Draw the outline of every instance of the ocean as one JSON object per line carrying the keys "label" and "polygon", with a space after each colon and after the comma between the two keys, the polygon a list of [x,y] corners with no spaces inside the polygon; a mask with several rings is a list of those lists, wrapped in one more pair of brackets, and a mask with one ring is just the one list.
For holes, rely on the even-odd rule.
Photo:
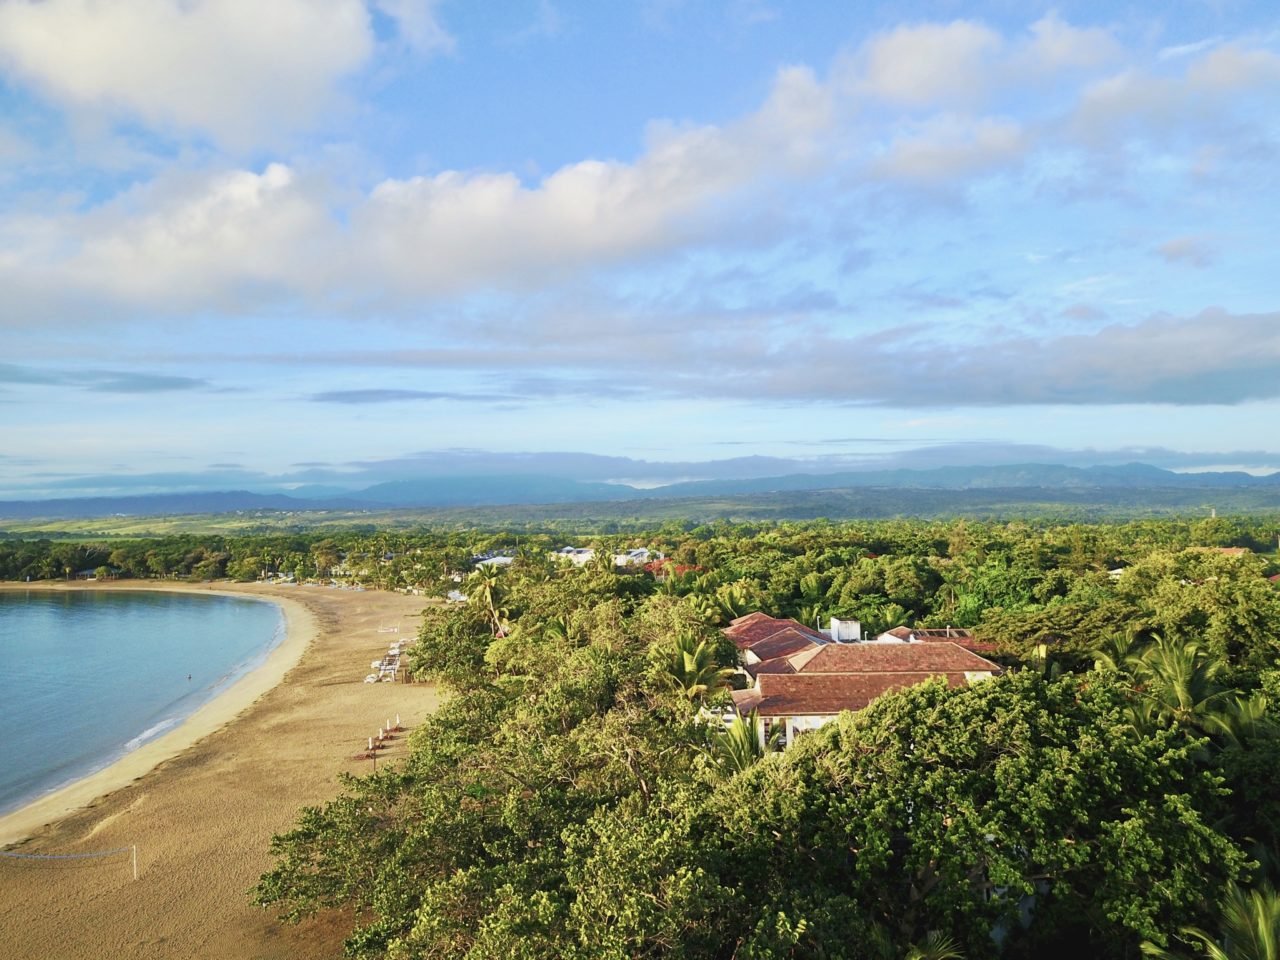
{"label": "ocean", "polygon": [[285,635],[283,612],[273,603],[238,598],[148,591],[84,590],[61,592],[0,590],[0,815],[104,768],[127,753],[170,730],[264,660]]}

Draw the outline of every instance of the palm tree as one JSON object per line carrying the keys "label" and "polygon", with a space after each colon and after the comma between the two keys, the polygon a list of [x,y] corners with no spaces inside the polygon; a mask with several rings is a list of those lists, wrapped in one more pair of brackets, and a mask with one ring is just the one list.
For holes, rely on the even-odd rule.
{"label": "palm tree", "polygon": [[1132,674],[1141,662],[1142,644],[1137,637],[1137,632],[1133,630],[1126,630],[1112,633],[1094,648],[1095,666],[1112,669],[1120,673]]}
{"label": "palm tree", "polygon": [[710,748],[710,754],[720,767],[731,775],[747,769],[769,752],[773,750],[782,731],[777,728],[763,745],[757,732],[758,718],[756,711],[752,711],[747,718],[737,716],[721,730],[713,735]]}
{"label": "palm tree", "polygon": [[1225,667],[1224,662],[1209,655],[1198,644],[1162,638],[1145,649],[1134,667],[1138,701],[1135,714],[1140,726],[1176,724],[1190,727],[1205,733],[1231,734],[1238,706],[1239,691],[1223,686],[1216,679]]}
{"label": "palm tree", "polygon": [[583,645],[588,639],[586,632],[578,622],[566,616],[549,619],[542,625],[541,630],[542,637],[547,640],[567,643],[579,646]]}
{"label": "palm tree", "polygon": [[922,943],[910,945],[903,960],[963,960],[964,955],[960,950],[954,939],[938,931],[933,931],[927,935]]}
{"label": "palm tree", "polygon": [[1247,697],[1243,696],[1235,698],[1229,709],[1232,723],[1230,734],[1233,740],[1259,735],[1270,719],[1267,712],[1269,704],[1267,696],[1259,691]]}
{"label": "palm tree", "polygon": [[[1205,956],[1212,960],[1280,960],[1280,894],[1269,884],[1262,884],[1259,888],[1248,891],[1230,882],[1221,905],[1219,921],[1220,937],[1216,937],[1196,927],[1182,927],[1181,933],[1197,945],[1196,956]],[[1181,960],[1181,956],[1145,941],[1142,945],[1143,953],[1168,960]]]}
{"label": "palm tree", "polygon": [[734,672],[732,668],[720,667],[715,658],[715,647],[706,640],[697,640],[689,633],[680,633],[667,650],[664,666],[669,681],[683,696],[691,701],[704,701],[709,695],[728,688]]}
{"label": "palm tree", "polygon": [[955,616],[955,611],[958,604],[959,592],[955,583],[945,578],[937,592],[937,598],[942,602],[942,611],[946,616],[948,620],[953,620]]}
{"label": "palm tree", "polygon": [[740,582],[718,587],[712,599],[717,604],[723,622],[728,622],[750,611],[754,606],[752,599]]}
{"label": "palm tree", "polygon": [[500,599],[500,574],[497,568],[490,566],[475,569],[470,578],[475,582],[474,591],[480,598],[488,614],[495,636],[500,636],[506,631],[502,611],[498,606]]}
{"label": "palm tree", "polygon": [[[955,940],[940,931],[932,931],[919,943],[909,943],[903,956],[903,960],[964,960],[964,955]],[[884,960],[896,960],[898,949],[888,931],[882,924],[875,923],[871,931],[871,944],[878,956]]]}
{"label": "palm tree", "polygon": [[710,596],[703,593],[691,593],[686,596],[686,601],[697,619],[708,626],[719,626],[728,622],[730,618],[726,617],[723,609],[714,596]]}
{"label": "palm tree", "polygon": [[798,608],[797,619],[804,624],[817,628],[821,626],[822,614],[821,603],[816,602],[809,604],[803,604]]}
{"label": "palm tree", "polygon": [[684,575],[680,575],[669,569],[658,583],[657,592],[665,595],[678,597],[684,595],[692,584],[693,578],[687,571]]}

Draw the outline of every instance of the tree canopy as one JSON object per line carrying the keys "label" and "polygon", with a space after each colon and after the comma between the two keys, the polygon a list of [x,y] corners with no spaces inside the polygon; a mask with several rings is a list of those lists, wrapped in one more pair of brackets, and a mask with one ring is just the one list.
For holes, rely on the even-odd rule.
{"label": "tree canopy", "polygon": [[[400,767],[344,782],[342,795],[303,814],[273,845],[275,863],[254,894],[290,920],[338,907],[357,919],[346,947],[354,957],[573,957],[1135,957],[1141,948],[1181,950],[1189,930],[1224,930],[1223,891],[1273,878],[1280,860],[1280,742],[1267,709],[1269,691],[1280,692],[1274,652],[1280,625],[1270,558],[1195,549],[1185,526],[1149,523],[1104,527],[910,523],[800,524],[655,530],[646,543],[686,569],[630,570],[599,562],[576,567],[526,553],[503,570],[469,582],[467,603],[429,607],[412,657],[417,672],[449,690],[447,703],[412,736],[410,758]],[[735,652],[715,628],[753,608],[781,616],[866,616],[872,625],[966,625],[1001,647],[1005,676],[954,690],[936,681],[888,695],[777,752],[760,748],[747,724],[724,727],[715,714]],[[591,540],[600,552],[637,541]]]}

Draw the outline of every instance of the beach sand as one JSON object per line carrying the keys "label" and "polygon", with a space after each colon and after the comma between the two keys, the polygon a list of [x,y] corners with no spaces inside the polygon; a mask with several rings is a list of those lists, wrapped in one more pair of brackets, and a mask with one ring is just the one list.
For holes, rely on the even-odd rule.
{"label": "beach sand", "polygon": [[[0,845],[26,840],[8,849],[22,854],[74,854],[137,846],[138,880],[128,853],[94,860],[18,860],[0,856],[0,954],[7,958],[213,958],[301,960],[338,957],[351,918],[329,915],[297,926],[280,925],[272,912],[252,906],[246,893],[272,864],[267,847],[273,834],[290,828],[300,808],[336,796],[339,772],[368,772],[371,762],[351,759],[386,720],[397,715],[411,729],[439,704],[430,684],[363,684],[369,665],[395,639],[412,640],[425,600],[385,592],[257,585],[159,585],[123,582],[112,584],[21,584],[20,589],[172,589],[226,592],[275,600],[286,610],[287,636],[265,664],[191,717],[186,723],[102,772],[0,819]],[[384,755],[391,762],[406,749],[402,734]]]}

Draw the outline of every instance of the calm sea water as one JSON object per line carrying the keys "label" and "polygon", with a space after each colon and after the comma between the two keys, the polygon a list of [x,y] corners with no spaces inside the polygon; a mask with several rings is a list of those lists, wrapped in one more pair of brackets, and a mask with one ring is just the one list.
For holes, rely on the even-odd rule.
{"label": "calm sea water", "polygon": [[265,659],[284,636],[283,612],[272,603],[224,597],[147,592],[91,591],[52,593],[38,591],[0,591],[0,814],[105,767],[128,752],[165,733]]}

